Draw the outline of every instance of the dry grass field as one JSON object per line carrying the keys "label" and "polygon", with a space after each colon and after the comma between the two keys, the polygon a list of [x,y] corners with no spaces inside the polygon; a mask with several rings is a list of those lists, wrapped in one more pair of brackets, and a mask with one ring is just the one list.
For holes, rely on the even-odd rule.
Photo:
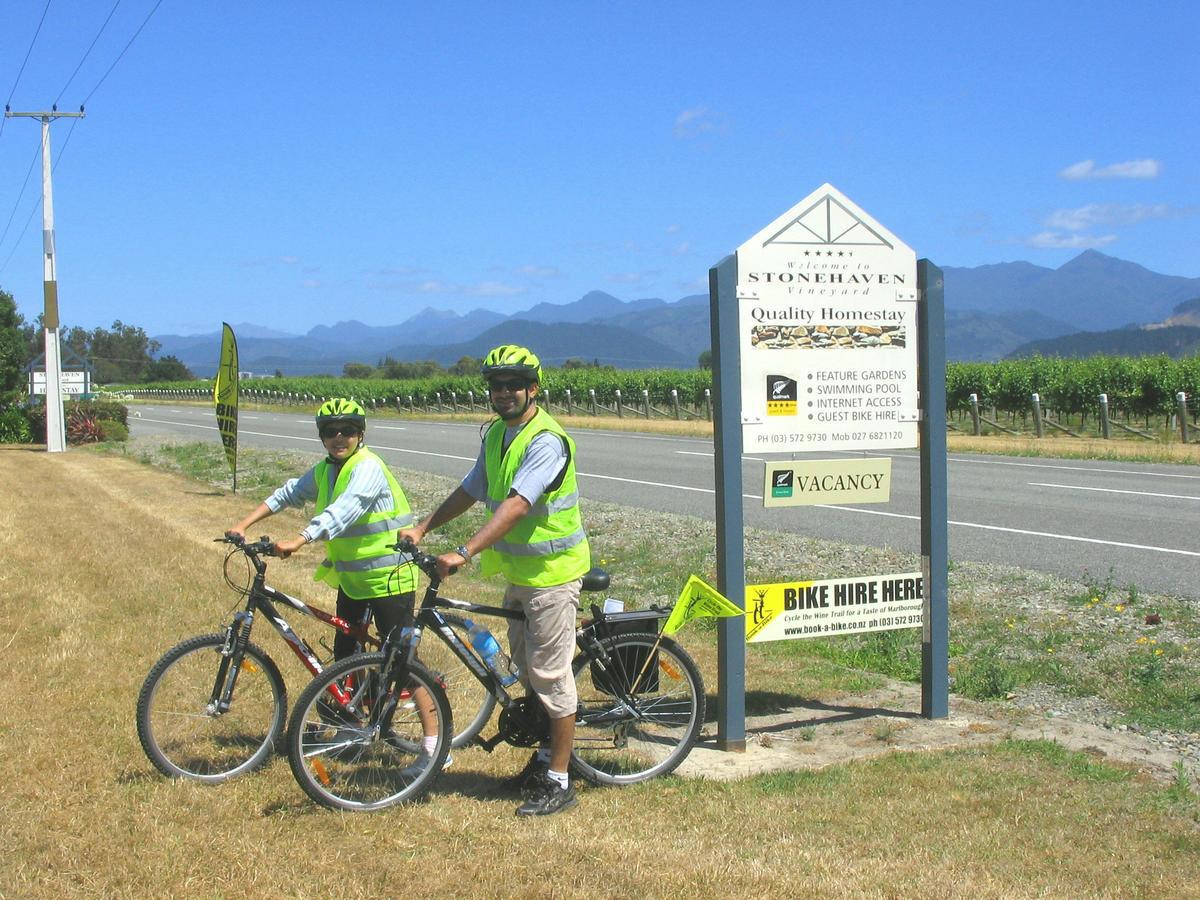
{"label": "dry grass field", "polygon": [[[960,897],[1199,896],[1200,842],[1194,797],[1186,783],[1168,787],[1049,743],[1008,741],[989,748],[945,753],[905,753],[813,771],[777,773],[730,782],[669,778],[623,790],[582,788],[579,809],[547,820],[518,821],[498,781],[521,766],[524,751],[464,749],[424,804],[373,814],[335,814],[312,805],[293,782],[285,760],[276,759],[260,772],[215,788],[167,781],[145,760],[134,730],[134,704],[142,679],[160,653],[186,636],[219,628],[238,599],[220,581],[221,549],[210,541],[260,497],[229,492],[113,455],[78,449],[54,456],[26,448],[0,448],[0,560],[0,643],[10,686],[0,702],[0,841],[0,896],[378,897],[505,896],[538,897],[911,896]],[[310,597],[313,553],[271,565],[271,582]],[[305,674],[270,631],[256,629],[256,641],[279,661],[295,698]],[[710,630],[689,635],[713,685]],[[275,534],[301,523],[297,517],[269,522]]]}

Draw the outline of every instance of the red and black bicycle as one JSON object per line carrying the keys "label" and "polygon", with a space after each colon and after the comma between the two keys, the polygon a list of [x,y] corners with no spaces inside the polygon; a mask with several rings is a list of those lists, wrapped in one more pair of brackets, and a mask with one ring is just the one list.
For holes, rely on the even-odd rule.
{"label": "red and black bicycle", "polygon": [[[379,648],[381,640],[369,631],[367,622],[351,623],[266,584],[266,557],[275,555],[269,537],[250,542],[234,536],[215,540],[233,545],[224,561],[225,582],[246,600],[223,631],[195,636],[173,647],[154,664],[142,685],[137,702],[137,730],[142,747],[153,764],[165,775],[216,784],[264,766],[279,744],[287,714],[286,687],[278,666],[265,651],[249,640],[256,615],[261,612],[309,672],[318,676],[326,665],[307,641],[293,630],[276,605],[288,607],[355,638],[363,649]],[[419,659],[454,703],[464,725],[453,734],[451,745],[456,748],[471,742],[490,719],[496,700],[451,652],[431,643]],[[240,553],[248,563],[248,585],[231,577],[230,561]],[[447,616],[450,627],[465,639],[470,625],[460,617]]]}

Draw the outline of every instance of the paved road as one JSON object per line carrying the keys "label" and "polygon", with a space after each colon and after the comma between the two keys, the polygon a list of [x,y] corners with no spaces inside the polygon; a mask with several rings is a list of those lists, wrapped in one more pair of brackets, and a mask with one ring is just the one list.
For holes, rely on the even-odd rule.
{"label": "paved road", "polygon": [[[1085,570],[1101,580],[1111,572],[1116,584],[1200,599],[1200,467],[1002,457],[955,453],[949,457],[950,559],[1008,564],[1078,578]],[[576,432],[581,486],[586,497],[634,506],[714,518],[713,452],[710,440],[645,434],[581,430]],[[807,507],[769,510],[762,509],[763,455],[744,459],[745,517],[747,525],[800,533],[848,543],[919,550],[919,478],[916,452],[890,452],[893,462],[892,500],[887,504]],[[394,465],[458,478],[471,466],[478,443],[477,425],[391,420],[370,425],[370,446]],[[242,445],[320,451],[311,418],[294,413],[242,413],[239,432]],[[139,406],[130,423],[134,435],[173,434],[216,440],[214,416],[207,407]]]}

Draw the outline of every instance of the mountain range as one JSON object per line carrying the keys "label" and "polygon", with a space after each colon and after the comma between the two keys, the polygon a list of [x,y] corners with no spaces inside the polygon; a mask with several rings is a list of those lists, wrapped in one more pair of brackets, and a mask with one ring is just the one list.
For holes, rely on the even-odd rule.
{"label": "mountain range", "polygon": [[[710,341],[707,295],[691,295],[670,302],[657,298],[623,301],[602,291],[592,291],[565,305],[544,302],[510,315],[480,308],[464,314],[426,307],[397,325],[369,325],[354,320],[316,326],[303,335],[292,335],[251,323],[236,325],[241,369],[260,374],[340,374],[347,361],[374,364],[387,357],[402,361],[433,360],[448,367],[464,356],[480,357],[497,344],[519,342],[535,348],[545,363],[558,366],[571,357],[621,368],[694,367]],[[1019,261],[968,268],[944,267],[947,357],[952,360],[988,360],[1002,358],[1032,342],[1052,343],[1080,332],[1128,331],[1134,323],[1150,323],[1159,329],[1190,328],[1200,324],[1200,311],[1188,303],[1200,297],[1200,279],[1157,274],[1139,265],[1088,250],[1056,269]],[[219,351],[220,331],[197,335],[156,335],[161,355],[175,355],[200,377],[213,375]],[[1159,335],[1159,343],[1170,343],[1169,335]]]}

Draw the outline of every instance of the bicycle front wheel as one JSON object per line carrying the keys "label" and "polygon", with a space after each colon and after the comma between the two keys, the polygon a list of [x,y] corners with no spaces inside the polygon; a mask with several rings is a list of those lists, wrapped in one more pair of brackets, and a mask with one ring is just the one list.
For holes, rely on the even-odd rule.
{"label": "bicycle front wheel", "polygon": [[[262,766],[268,760],[282,732],[286,713],[286,687],[275,663],[256,645],[248,644],[239,666],[222,654],[226,636],[215,633],[193,637],[168,651],[151,669],[141,689],[137,704],[137,728],[141,745],[152,763],[167,776],[219,783]],[[228,711],[220,712],[215,704],[236,672],[236,680]]]}
{"label": "bicycle front wheel", "polygon": [[[455,727],[451,745],[455,750],[470,744],[490,720],[497,702],[495,696],[466,666],[441,639],[428,633],[428,628],[418,648],[417,658],[439,681],[443,687],[453,715]],[[445,618],[449,626],[465,644],[470,645],[467,622],[460,616],[446,613]]]}
{"label": "bicycle front wheel", "polygon": [[[350,655],[324,671],[307,686],[295,704],[288,731],[288,757],[297,783],[313,800],[329,808],[350,811],[374,810],[417,800],[430,788],[446,761],[453,732],[449,705],[438,680],[419,664],[411,665],[406,676],[390,691],[384,690],[383,652]],[[425,735],[436,736],[434,750],[428,753],[423,747]]]}
{"label": "bicycle front wheel", "polygon": [[580,654],[573,665],[579,698],[572,763],[578,773],[597,784],[616,785],[632,784],[671,772],[683,761],[697,740],[704,719],[705,697],[701,676],[693,660],[675,641],[664,637],[659,642],[654,634],[626,633],[601,640],[609,661],[604,667],[585,654]]}

